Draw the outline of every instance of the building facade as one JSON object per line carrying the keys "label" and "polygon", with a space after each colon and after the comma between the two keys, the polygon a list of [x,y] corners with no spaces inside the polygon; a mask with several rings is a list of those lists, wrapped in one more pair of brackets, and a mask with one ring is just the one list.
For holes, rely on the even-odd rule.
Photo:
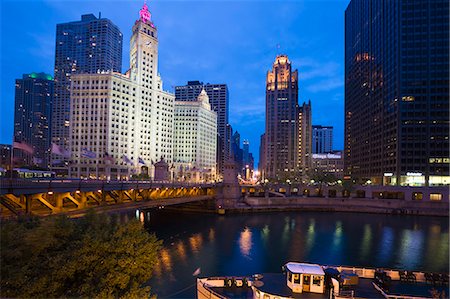
{"label": "building facade", "polygon": [[14,166],[20,167],[25,166],[25,167],[36,166],[47,169],[49,168],[51,130],[50,125],[52,109],[53,94],[54,82],[52,76],[44,73],[32,73],[23,75],[22,79],[16,79],[15,86],[15,103],[14,126],[14,141],[29,144],[33,149],[33,154],[24,151],[19,149],[14,149],[13,155],[14,159]]}
{"label": "building facade", "polygon": [[266,177],[281,180],[294,176],[298,176],[299,168],[298,160],[299,160],[298,146],[299,142],[299,126],[298,118],[299,114],[298,97],[298,70],[292,71],[290,61],[286,55],[277,55],[271,71],[268,71],[266,78],[266,108],[265,143],[266,147],[265,152],[266,165],[265,166]]}
{"label": "building facade", "polygon": [[306,103],[305,102],[299,107],[299,111],[298,126],[299,127],[298,134],[298,164],[300,171],[302,179],[303,180],[307,179],[307,176],[311,168],[312,158],[312,113],[311,100]]}
{"label": "building facade", "polygon": [[124,74],[112,72],[106,72],[102,74],[77,74],[72,76],[71,95],[71,147],[73,163],[70,168],[70,175],[74,177],[88,177],[118,179],[138,175],[153,176],[154,171],[153,163],[163,158],[170,165],[173,160],[173,134],[174,100],[173,94],[163,91],[162,81],[158,73],[158,45],[157,30],[151,19],[149,8],[145,4],[140,11],[140,17],[133,26],[130,44],[130,69]]}
{"label": "building facade", "polygon": [[449,169],[449,50],[449,1],[443,0],[419,1],[421,0],[375,1],[352,0],[345,11],[345,170],[348,176],[363,182],[369,180],[376,184],[409,185],[435,185],[450,184]]}
{"label": "building facade", "polygon": [[312,154],[312,171],[319,177],[323,177],[328,174],[329,183],[332,181],[329,179],[343,179],[344,173],[344,158],[341,151],[337,151],[333,152],[327,153]]}
{"label": "building facade", "polygon": [[211,109],[209,98],[204,88],[197,97],[197,101],[176,101],[174,111],[174,159],[175,179],[180,181],[203,182],[209,182],[216,180],[216,172],[217,164],[216,160],[217,148],[217,113]]}
{"label": "building facade", "polygon": [[[80,74],[87,73],[94,74],[108,71],[121,73],[122,63],[122,50],[123,38],[122,34],[117,26],[109,20],[101,17],[97,18],[92,14],[82,15],[80,21],[58,24],[56,30],[55,64],[54,66],[55,92],[52,113],[52,141],[62,149],[66,150],[69,148],[70,122],[70,94],[71,78],[72,74]],[[58,156],[53,156],[52,162],[54,170],[63,175],[67,174],[68,166],[68,160]]]}
{"label": "building facade", "polygon": [[312,153],[315,154],[324,153],[328,153],[332,152],[333,148],[333,127],[329,126],[313,125],[312,128]]}
{"label": "building facade", "polygon": [[6,169],[10,169],[11,165],[11,152],[12,146],[7,144],[0,144],[0,168]]}
{"label": "building facade", "polygon": [[205,83],[198,81],[188,81],[187,85],[175,87],[175,97],[176,101],[196,101],[197,98],[202,90],[204,89],[208,95],[212,109],[217,113],[217,119],[218,123],[217,127],[218,139],[218,151],[217,155],[218,163],[218,171],[221,175],[223,172],[223,166],[226,160],[230,158],[231,150],[231,146],[229,142],[227,142],[227,127],[229,119],[229,94],[227,84],[215,84]]}

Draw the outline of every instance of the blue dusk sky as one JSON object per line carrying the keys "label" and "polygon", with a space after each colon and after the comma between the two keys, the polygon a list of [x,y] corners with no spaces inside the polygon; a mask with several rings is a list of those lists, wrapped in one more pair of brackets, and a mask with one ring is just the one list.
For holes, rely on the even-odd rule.
{"label": "blue dusk sky", "polygon": [[[265,127],[265,77],[277,54],[287,54],[294,68],[299,70],[299,103],[311,100],[313,124],[334,126],[334,149],[343,149],[344,121],[344,13],[349,0],[261,1],[152,1],[146,1],[159,34],[159,70],[164,83],[164,89],[173,92],[174,86],[186,84],[189,79],[212,83],[227,83],[230,95],[230,123],[241,135],[241,140],[248,139],[250,143],[250,151],[255,155],[255,168],[259,159],[259,141]],[[129,67],[129,42],[132,27],[145,0],[121,1],[110,0],[90,1],[37,0],[33,1],[0,0],[1,52],[0,143],[10,144],[12,140],[14,112],[14,93],[15,79],[21,78],[23,73],[44,72],[53,75],[56,24],[79,20],[82,14],[92,13],[112,20],[120,29],[124,37],[123,60],[123,72]]]}

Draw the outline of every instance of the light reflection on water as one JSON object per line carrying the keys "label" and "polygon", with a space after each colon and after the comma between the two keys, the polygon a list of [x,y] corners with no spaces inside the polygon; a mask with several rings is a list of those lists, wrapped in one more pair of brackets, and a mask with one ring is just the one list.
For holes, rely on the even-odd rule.
{"label": "light reflection on water", "polygon": [[253,243],[252,242],[252,234],[251,230],[247,227],[245,227],[243,231],[240,234],[239,242],[240,250],[241,253],[244,257],[249,258],[250,258],[250,254],[252,247]]}
{"label": "light reflection on water", "polygon": [[[164,248],[161,252],[160,260],[156,266],[154,278],[150,282],[153,291],[163,298],[194,283],[196,278],[191,275],[197,268],[201,267],[201,276],[234,275],[241,275],[265,272],[279,272],[282,264],[290,260],[305,261],[317,263],[356,266],[394,268],[442,272],[448,271],[449,259],[449,248],[448,219],[427,217],[372,215],[368,214],[322,213],[300,213],[233,215],[222,216],[193,214],[189,215],[171,214],[167,212],[160,212],[149,215],[145,214],[146,227],[164,241]],[[190,289],[180,295],[186,297],[195,297],[195,289]],[[171,282],[169,287],[167,281]]]}

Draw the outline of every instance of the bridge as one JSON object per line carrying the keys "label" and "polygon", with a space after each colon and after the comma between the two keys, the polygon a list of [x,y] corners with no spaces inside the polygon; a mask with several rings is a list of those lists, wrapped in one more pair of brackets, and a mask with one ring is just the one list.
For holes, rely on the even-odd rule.
{"label": "bridge", "polygon": [[111,181],[68,179],[29,180],[21,179],[0,179],[0,211],[2,216],[27,215],[36,215],[43,216],[63,213],[72,216],[83,215],[89,208],[94,207],[99,211],[119,210],[129,208],[141,209],[206,201],[208,205],[207,209],[215,209],[221,207],[226,209],[237,210],[244,208],[273,208],[286,207],[303,208],[313,206],[319,206],[325,208],[336,206],[338,202],[344,203],[345,207],[352,205],[368,206],[366,205],[396,206],[400,209],[412,207],[416,210],[439,209],[448,214],[449,198],[449,190],[446,186],[424,187],[394,186],[352,186],[349,190],[340,185],[322,185],[275,183],[256,185],[238,184],[237,179],[214,184],[196,184],[181,182],[127,181]]}
{"label": "bridge", "polygon": [[216,184],[202,184],[142,181],[112,181],[65,179],[40,179],[36,180],[22,179],[0,179],[0,206],[2,215],[38,215],[42,216],[63,213],[74,215],[82,213],[89,208],[94,207],[103,210],[122,208],[129,206],[144,208],[154,207],[160,205],[171,205],[213,199],[215,192]]}

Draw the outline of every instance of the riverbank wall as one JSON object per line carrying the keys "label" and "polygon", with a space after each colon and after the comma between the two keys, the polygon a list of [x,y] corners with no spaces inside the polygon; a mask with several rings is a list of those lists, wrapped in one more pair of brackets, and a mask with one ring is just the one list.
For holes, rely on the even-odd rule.
{"label": "riverbank wall", "polygon": [[227,213],[257,212],[278,211],[289,211],[293,210],[300,211],[346,212],[369,213],[395,214],[402,215],[416,215],[449,217],[449,202],[415,201],[410,201],[394,199],[373,199],[341,198],[305,197],[247,197],[238,201],[234,207],[227,207]]}

